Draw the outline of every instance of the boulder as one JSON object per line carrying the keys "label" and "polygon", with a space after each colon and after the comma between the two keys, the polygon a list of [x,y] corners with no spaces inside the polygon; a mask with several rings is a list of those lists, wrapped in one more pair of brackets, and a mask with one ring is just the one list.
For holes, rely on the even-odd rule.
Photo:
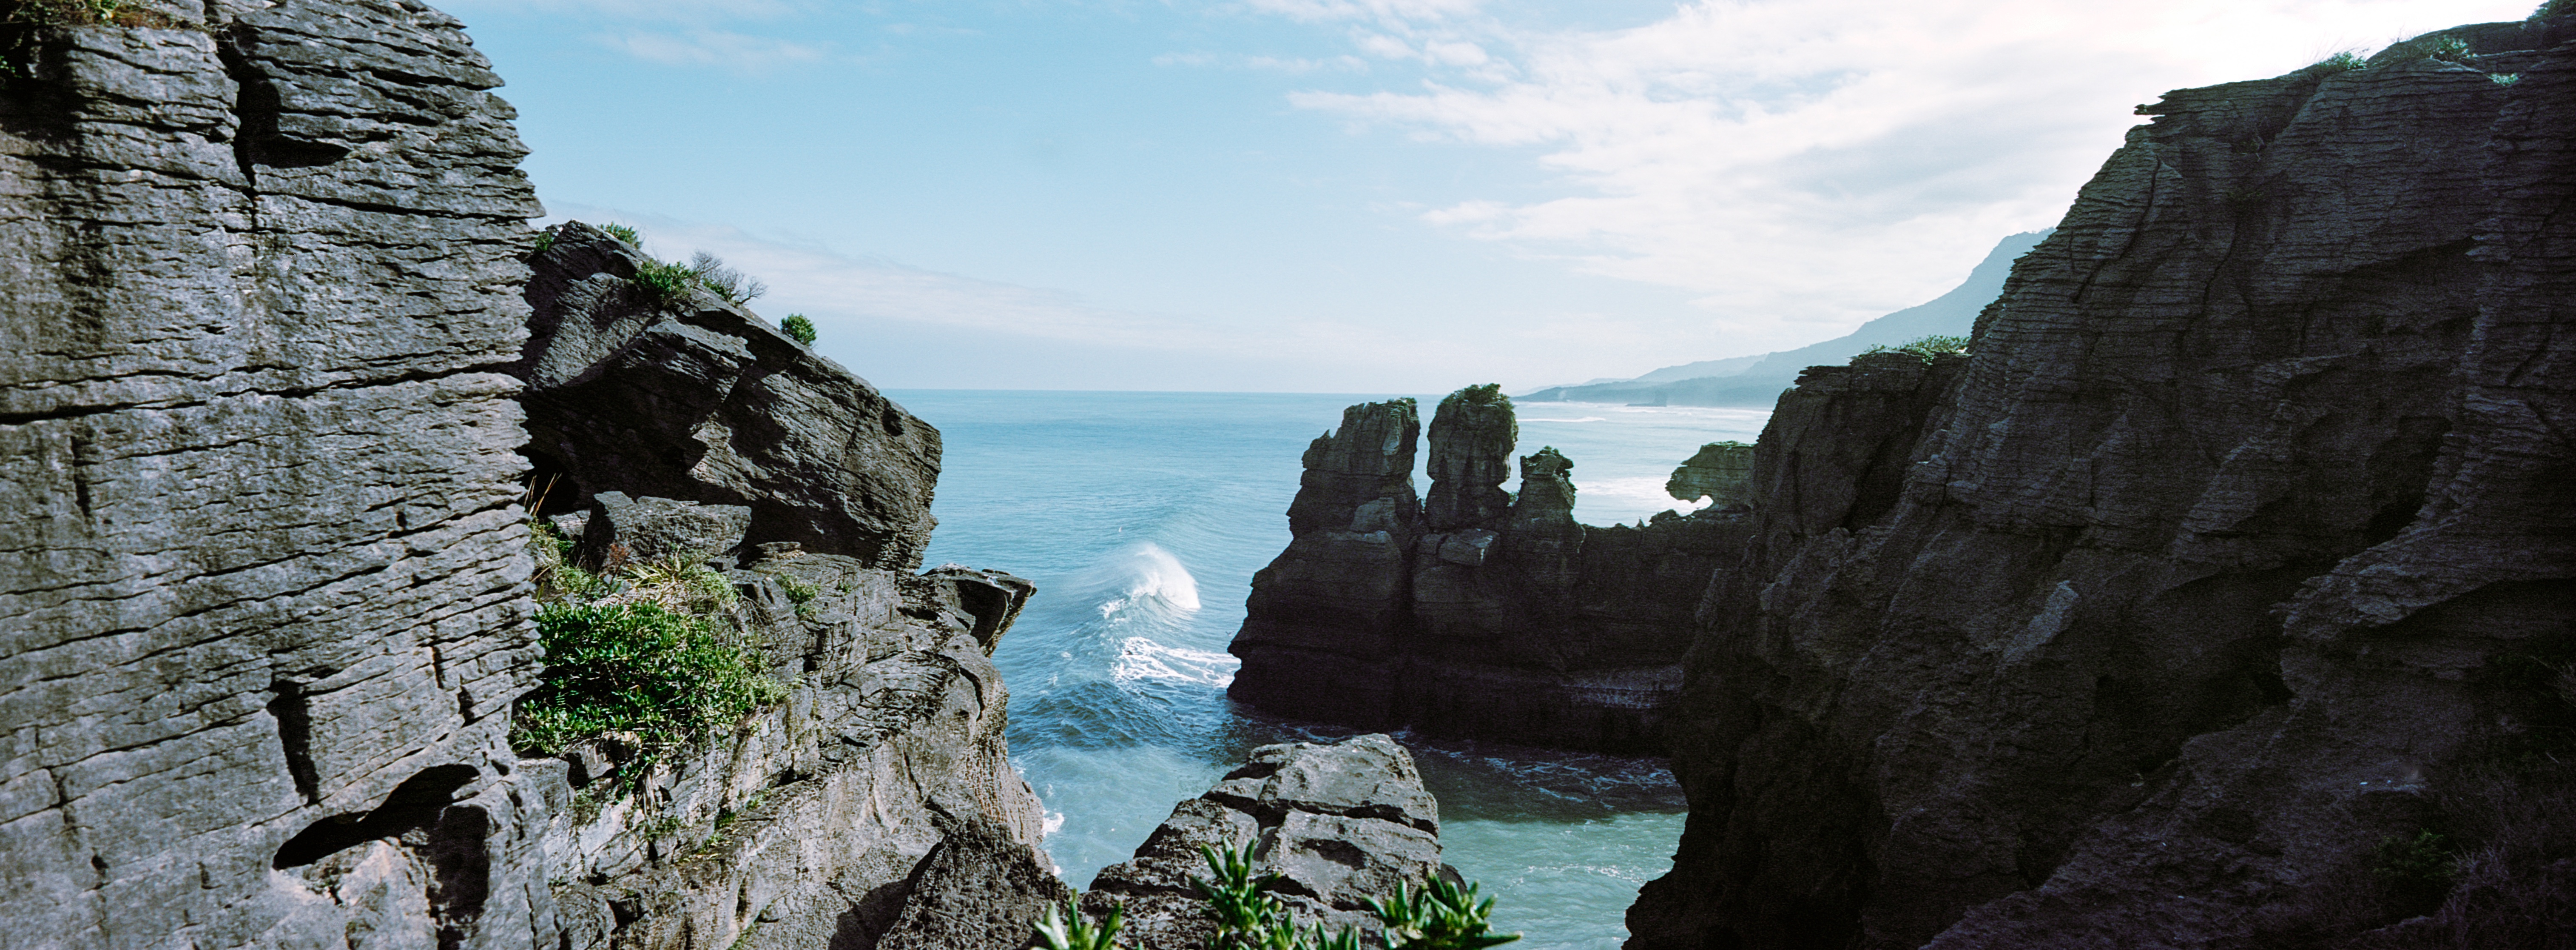
{"label": "boulder", "polygon": [[1260,747],[1202,797],[1181,802],[1129,861],[1103,869],[1081,901],[1082,912],[1097,919],[1119,906],[1125,913],[1124,945],[1136,950],[1200,950],[1215,936],[1216,924],[1191,882],[1211,873],[1199,848],[1251,849],[1256,873],[1278,875],[1266,889],[1289,907],[1295,925],[1354,929],[1373,940],[1379,924],[1364,902],[1391,898],[1399,885],[1418,888],[1435,875],[1457,876],[1440,861],[1437,803],[1422,785],[1409,753],[1389,736],[1373,733],[1329,744],[1295,743]]}
{"label": "boulder", "polygon": [[626,564],[673,558],[701,561],[732,553],[741,543],[752,516],[749,507],[710,504],[661,498],[631,498],[619,491],[600,491],[593,496],[593,510],[583,522],[575,560],[589,571],[609,570]]}

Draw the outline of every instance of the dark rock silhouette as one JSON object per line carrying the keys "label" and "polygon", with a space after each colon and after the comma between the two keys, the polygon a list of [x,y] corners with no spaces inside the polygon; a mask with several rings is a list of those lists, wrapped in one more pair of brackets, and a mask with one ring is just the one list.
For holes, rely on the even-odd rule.
{"label": "dark rock silhouette", "polygon": [[[2460,847],[2505,847],[2544,831],[2497,832],[2476,776],[2535,741],[2527,725],[2560,702],[2510,671],[2570,644],[2576,455],[2556,418],[2570,411],[2576,169],[2566,131],[2576,119],[2576,31],[2567,20],[2450,30],[2473,54],[2430,59],[2431,37],[2349,69],[2170,92],[2086,188],[2055,234],[2021,260],[1963,356],[1921,364],[1891,353],[1808,375],[1784,398],[1756,452],[1748,561],[1710,591],[1685,688],[1666,725],[1693,810],[1674,872],[1649,885],[1629,917],[1633,947],[2433,946],[2536,946],[2551,917],[2497,895],[2548,893],[2549,855],[2494,853],[2458,909],[2407,897],[2379,849],[2435,829],[2489,828]],[[2543,783],[2502,797],[2565,795]]]}
{"label": "dark rock silhouette", "polygon": [[1244,627],[1229,649],[1244,661],[1229,694],[1274,713],[1367,728],[1415,727],[1439,734],[1598,750],[1654,752],[1661,706],[1676,694],[1699,593],[1742,545],[1742,517],[1719,513],[1660,518],[1648,526],[1588,527],[1573,521],[1573,463],[1550,447],[1523,458],[1517,498],[1498,489],[1517,431],[1509,401],[1470,400],[1477,386],[1444,399],[1431,433],[1432,504],[1415,507],[1410,476],[1415,437],[1411,402],[1367,404],[1346,409],[1343,426],[1309,449],[1303,486],[1290,511],[1291,546],[1254,578]]}

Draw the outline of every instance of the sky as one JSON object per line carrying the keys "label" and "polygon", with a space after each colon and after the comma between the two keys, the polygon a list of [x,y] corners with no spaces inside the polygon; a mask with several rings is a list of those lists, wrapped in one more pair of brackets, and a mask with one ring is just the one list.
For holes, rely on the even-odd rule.
{"label": "sky", "polygon": [[2448,25],[2525,17],[2533,0],[2170,0],[2146,5],[2064,0],[1890,3],[1885,0],[1053,0],[442,0],[505,79],[547,218],[636,224],[658,257],[712,251],[772,288],[751,307],[771,319],[803,312],[820,328],[818,350],[883,387],[1433,393],[1483,381],[1521,390],[1812,344],[1950,289],[2005,235],[2048,227],[2163,90],[2269,76]]}

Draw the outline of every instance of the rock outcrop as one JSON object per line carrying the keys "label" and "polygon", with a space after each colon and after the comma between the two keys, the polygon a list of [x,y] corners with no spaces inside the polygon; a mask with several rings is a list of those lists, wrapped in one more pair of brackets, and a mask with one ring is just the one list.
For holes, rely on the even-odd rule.
{"label": "rock outcrop", "polygon": [[[2564,212],[2576,189],[2576,22],[2465,27],[2394,48],[2368,64],[2167,94],[1980,319],[1971,356],[1904,365],[1892,354],[1806,377],[1781,403],[1755,454],[1752,541],[1743,569],[1713,588],[1668,727],[1692,811],[1673,874],[1650,884],[1629,916],[1633,947],[2110,947],[2537,946],[2554,923],[2510,895],[2562,901],[2565,827],[2510,830],[2474,791],[2482,769],[2513,775],[2576,709],[2517,670],[2572,655],[2570,580],[2576,578],[2576,451],[2562,423],[2576,399],[2576,221]],[[2467,879],[2448,908],[2392,855],[2412,841]]]}
{"label": "rock outcrop", "polygon": [[[773,676],[797,684],[790,698],[683,756],[643,765],[616,734],[586,743],[559,758],[521,760],[519,767],[546,798],[546,869],[568,947],[729,947],[1020,946],[1029,920],[1062,891],[1035,845],[1042,831],[1037,800],[1009,763],[1005,741],[1007,694],[988,654],[1033,587],[1011,575],[949,566],[919,577],[873,568],[859,558],[806,552],[781,541],[746,549],[736,539],[712,538],[706,550],[746,550],[724,574],[738,594],[737,622]],[[615,501],[628,512],[659,511],[694,522],[692,507],[643,498]],[[963,913],[970,905],[987,914],[1026,914],[1007,930]],[[619,493],[602,491],[601,509]]]}
{"label": "rock outcrop", "polygon": [[1364,901],[1390,899],[1399,885],[1417,888],[1437,874],[1457,883],[1457,872],[1441,862],[1437,802],[1423,786],[1407,749],[1386,735],[1372,733],[1330,744],[1298,743],[1259,747],[1203,796],[1181,802],[1128,861],[1102,870],[1080,904],[1085,915],[1100,919],[1119,906],[1126,916],[1122,944],[1137,950],[1197,950],[1210,944],[1218,926],[1191,881],[1211,875],[1200,848],[1248,849],[1257,874],[1277,874],[1266,890],[1287,906],[1297,927],[1318,926],[1331,933],[1349,927],[1374,941],[1380,924]]}
{"label": "rock outcrop", "polygon": [[[611,293],[598,268],[530,287],[534,202],[499,83],[452,18],[403,0],[297,0],[278,4],[23,5],[12,17],[114,17],[110,25],[7,24],[0,109],[0,436],[11,543],[0,564],[0,947],[588,948],[1020,945],[1026,924],[981,926],[952,910],[965,899],[1007,915],[1052,896],[1032,799],[1001,747],[1005,693],[986,656],[1030,592],[1007,574],[948,567],[914,577],[938,458],[936,432],[745,314],[700,300],[683,311],[563,307],[574,292]],[[549,501],[587,511],[602,548],[673,556],[723,549],[744,632],[791,695],[708,742],[645,762],[614,734],[554,757],[524,758],[511,746],[512,706],[538,679],[520,377],[543,381],[530,402],[575,489]],[[632,257],[558,241],[567,256]]]}
{"label": "rock outcrop", "polygon": [[703,292],[660,301],[633,280],[651,257],[580,221],[555,227],[548,247],[534,258],[527,298],[534,311],[518,374],[525,380],[530,455],[548,511],[582,509],[600,489],[752,509],[749,543],[796,542],[813,551],[858,557],[879,568],[917,569],[935,521],[930,511],[941,448],[937,432],[869,385],[740,307]]}
{"label": "rock outcrop", "polygon": [[1550,447],[1521,459],[1522,483],[1516,497],[1500,492],[1517,432],[1509,402],[1468,399],[1474,388],[1445,399],[1431,431],[1432,504],[1415,505],[1410,473],[1415,434],[1411,402],[1367,404],[1347,409],[1343,426],[1308,450],[1304,483],[1290,511],[1292,543],[1253,583],[1245,624],[1229,650],[1244,660],[1229,694],[1271,712],[1365,728],[1414,727],[1439,734],[1608,751],[1655,752],[1661,706],[1678,693],[1693,611],[1711,576],[1730,566],[1743,546],[1744,519],[1734,512],[1660,517],[1647,526],[1589,527],[1573,521],[1572,462]]}
{"label": "rock outcrop", "polygon": [[1749,504],[1753,453],[1753,446],[1741,442],[1728,441],[1707,444],[1676,469],[1665,485],[1667,494],[1679,501],[1698,502],[1704,499],[1713,507],[1724,509]]}

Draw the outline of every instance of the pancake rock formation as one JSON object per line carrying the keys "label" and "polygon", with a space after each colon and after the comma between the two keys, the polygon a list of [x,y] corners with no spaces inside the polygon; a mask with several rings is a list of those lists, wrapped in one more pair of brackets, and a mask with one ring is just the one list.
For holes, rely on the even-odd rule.
{"label": "pancake rock formation", "polygon": [[1134,950],[1198,950],[1209,945],[1218,928],[1191,880],[1211,874],[1200,848],[1249,851],[1256,875],[1278,875],[1265,889],[1287,907],[1296,926],[1336,932],[1348,926],[1373,943],[1381,926],[1366,900],[1391,900],[1399,885],[1416,889],[1436,875],[1462,884],[1455,870],[1442,863],[1436,799],[1424,788],[1408,751],[1389,736],[1372,733],[1328,744],[1296,743],[1258,747],[1204,795],[1180,803],[1128,861],[1103,869],[1081,901],[1081,911],[1096,919],[1122,907],[1126,922],[1120,943]]}
{"label": "pancake rock formation", "polygon": [[[915,576],[938,459],[937,432],[739,310],[698,298],[647,310],[609,304],[598,274],[633,262],[618,249],[559,239],[531,283],[534,200],[497,78],[451,18],[408,0],[291,0],[283,3],[121,4],[107,24],[7,24],[0,105],[0,406],[8,545],[0,568],[0,948],[557,948],[1020,946],[1028,932],[956,911],[963,902],[1013,916],[1061,893],[1035,848],[1038,811],[1002,748],[1005,693],[987,655],[1031,590],[1009,575],[949,566]],[[552,756],[524,757],[510,744],[515,703],[541,680],[526,489],[528,419],[542,420],[535,448],[578,489],[555,499],[604,563],[645,550],[716,560],[757,663],[785,696],[693,747],[647,759],[613,733]]]}
{"label": "pancake rock formation", "polygon": [[2565,947],[2576,880],[2576,815],[2567,814],[2576,657],[2576,445],[2576,214],[2576,18],[2460,27],[2395,46],[2356,69],[2340,65],[2165,95],[1981,316],[1970,352],[1922,362],[1887,353],[1808,373],[1781,401],[1755,452],[1745,561],[1712,587],[1666,732],[1692,809],[1673,873],[1648,885],[1629,915],[1632,948]]}
{"label": "pancake rock formation", "polygon": [[1305,477],[1289,513],[1293,541],[1278,558],[1253,578],[1244,626],[1228,649],[1244,661],[1229,694],[1271,712],[1365,728],[1413,727],[1439,734],[1608,751],[1657,751],[1661,709],[1680,691],[1682,659],[1693,637],[1690,618],[1710,577],[1730,565],[1744,538],[1742,515],[1715,512],[1659,517],[1647,526],[1588,527],[1573,521],[1572,462],[1550,447],[1520,459],[1522,480],[1516,497],[1500,490],[1518,434],[1512,407],[1489,387],[1471,387],[1443,400],[1430,431],[1430,502],[1417,502],[1410,476],[1420,424],[1411,400],[1352,405],[1338,430],[1318,438],[1305,454]]}

